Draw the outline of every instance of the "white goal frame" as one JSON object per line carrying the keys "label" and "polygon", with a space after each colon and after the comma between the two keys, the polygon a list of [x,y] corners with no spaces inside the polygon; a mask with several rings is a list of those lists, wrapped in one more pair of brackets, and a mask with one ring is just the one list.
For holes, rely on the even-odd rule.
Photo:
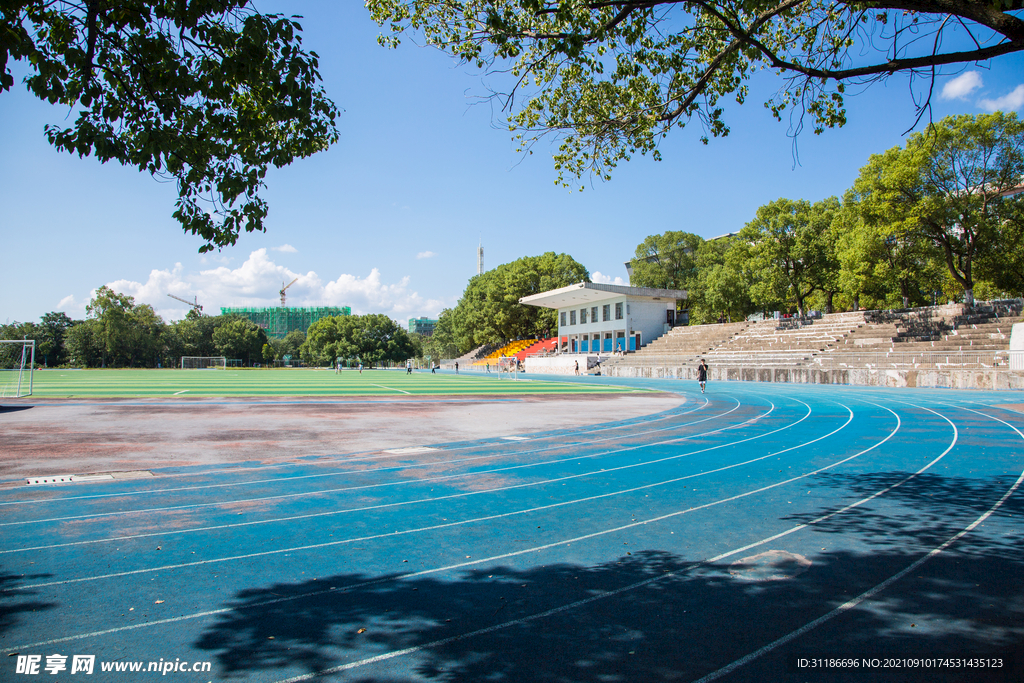
{"label": "white goal frame", "polygon": [[30,396],[33,391],[35,340],[23,339],[19,340],[0,340],[0,347],[4,347],[6,355],[6,345],[21,345],[20,355],[16,349],[12,352],[12,357],[15,362],[15,366],[10,368],[0,368],[0,397],[11,398]]}
{"label": "white goal frame", "polygon": [[225,369],[227,364],[226,357],[222,356],[216,357],[189,357],[183,356],[181,359],[181,369]]}
{"label": "white goal frame", "polygon": [[499,379],[503,379],[503,375],[506,375],[514,380],[518,381],[518,358],[513,356],[509,357],[502,357],[498,359],[498,366],[497,370]]}

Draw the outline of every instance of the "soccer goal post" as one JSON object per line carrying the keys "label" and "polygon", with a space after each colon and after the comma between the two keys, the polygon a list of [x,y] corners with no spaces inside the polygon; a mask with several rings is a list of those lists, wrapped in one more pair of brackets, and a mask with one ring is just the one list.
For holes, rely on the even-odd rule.
{"label": "soccer goal post", "polygon": [[181,369],[207,369],[211,368],[218,369],[222,369],[226,368],[226,357],[181,357]]}
{"label": "soccer goal post", "polygon": [[514,357],[502,357],[498,359],[498,378],[508,377],[517,380],[518,378],[518,358]]}
{"label": "soccer goal post", "polygon": [[35,340],[0,340],[0,397],[20,397],[32,395],[33,382]]}

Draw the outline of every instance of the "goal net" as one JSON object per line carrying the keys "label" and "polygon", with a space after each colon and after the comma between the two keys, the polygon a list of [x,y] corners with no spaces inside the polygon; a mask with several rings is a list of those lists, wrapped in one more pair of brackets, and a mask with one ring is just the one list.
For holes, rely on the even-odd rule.
{"label": "goal net", "polygon": [[0,397],[19,397],[31,395],[32,391],[34,363],[35,340],[0,340]]}
{"label": "goal net", "polygon": [[210,368],[223,369],[226,367],[226,357],[181,357],[181,369],[206,369]]}
{"label": "goal net", "polygon": [[498,375],[499,379],[506,378],[518,379],[518,359],[515,357],[502,357],[498,359]]}

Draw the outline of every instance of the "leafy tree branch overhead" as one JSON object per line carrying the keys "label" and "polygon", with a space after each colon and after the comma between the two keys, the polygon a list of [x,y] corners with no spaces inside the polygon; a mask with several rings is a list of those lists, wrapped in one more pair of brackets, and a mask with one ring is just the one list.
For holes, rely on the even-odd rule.
{"label": "leafy tree branch overhead", "polygon": [[524,150],[545,135],[555,135],[560,143],[554,161],[560,182],[590,174],[607,179],[613,167],[637,153],[658,155],[658,141],[672,130],[697,120],[703,129],[702,140],[730,133],[721,105],[727,96],[743,104],[754,72],[770,69],[783,80],[777,94],[764,103],[776,117],[795,110],[798,128],[809,115],[815,134],[846,123],[845,97],[848,85],[872,83],[901,72],[921,80],[920,113],[928,110],[934,78],[946,70],[1024,50],[1024,0],[882,0],[870,3],[833,0],[474,0],[366,0],[374,19],[386,30],[380,42],[393,47],[407,33],[481,68],[509,75],[512,80],[503,96],[511,127]]}
{"label": "leafy tree branch overhead", "polygon": [[327,148],[339,137],[334,123],[339,111],[322,90],[316,53],[304,51],[297,19],[258,12],[248,0],[4,0],[0,5],[0,93],[15,86],[10,62],[23,62],[29,73],[24,80],[30,92],[44,101],[69,107],[77,117],[72,126],[47,125],[47,139],[60,150],[123,164],[177,182],[178,198],[174,215],[185,230],[206,240],[200,252],[234,244],[241,232],[263,231],[268,205],[259,195],[269,166],[280,167]]}

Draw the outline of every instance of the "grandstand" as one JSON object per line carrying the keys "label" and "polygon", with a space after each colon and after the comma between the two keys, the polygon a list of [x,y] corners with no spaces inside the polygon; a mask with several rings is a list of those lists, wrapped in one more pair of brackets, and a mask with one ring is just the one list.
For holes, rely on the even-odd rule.
{"label": "grandstand", "polygon": [[483,357],[473,361],[473,365],[477,366],[496,365],[500,358],[515,356],[534,344],[537,340],[531,339],[517,340],[504,345],[492,351]]}
{"label": "grandstand", "polygon": [[671,377],[690,378],[700,358],[706,358],[715,376],[725,379],[755,379],[759,381],[850,382],[851,372],[895,372],[898,381],[916,381],[916,374],[922,371],[977,370],[1006,370],[1009,366],[1011,325],[1024,322],[1024,301],[1020,300],[982,303],[971,309],[961,304],[893,311],[865,311],[829,314],[816,318],[771,319],[755,322],[678,327],[636,353],[602,362],[601,373],[620,376]]}
{"label": "grandstand", "polygon": [[556,352],[558,342],[558,338],[548,338],[550,339],[537,340],[531,345],[515,354],[520,361],[524,361],[529,356],[549,354]]}

